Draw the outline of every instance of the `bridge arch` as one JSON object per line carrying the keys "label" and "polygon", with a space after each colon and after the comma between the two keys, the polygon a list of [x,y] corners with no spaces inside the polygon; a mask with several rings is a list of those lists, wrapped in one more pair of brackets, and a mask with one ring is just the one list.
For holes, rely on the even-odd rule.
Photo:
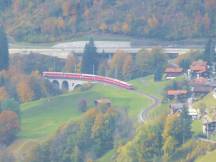
{"label": "bridge arch", "polygon": [[62,82],[62,90],[67,91],[69,91],[69,82],[65,80]]}
{"label": "bridge arch", "polygon": [[78,89],[82,87],[82,85],[80,84],[75,84],[73,89]]}
{"label": "bridge arch", "polygon": [[53,80],[52,83],[56,89],[57,88],[60,89],[60,84],[58,80]]}

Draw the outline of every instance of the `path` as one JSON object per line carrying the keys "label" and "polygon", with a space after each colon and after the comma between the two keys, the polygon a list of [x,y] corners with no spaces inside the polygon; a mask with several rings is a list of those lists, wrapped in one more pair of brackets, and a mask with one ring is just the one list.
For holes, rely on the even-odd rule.
{"label": "path", "polygon": [[138,91],[136,91],[138,94],[143,96],[147,98],[152,101],[152,104],[143,110],[139,115],[139,120],[140,122],[144,122],[148,117],[149,112],[155,108],[159,106],[160,106],[161,102],[162,101],[158,98],[154,96],[146,94],[146,93]]}
{"label": "path", "polygon": [[161,100],[155,97],[156,96],[147,95],[145,96],[152,100],[153,103],[148,107],[145,109],[140,113],[140,121],[143,122],[148,118],[148,115],[150,111],[157,107],[161,104]]}

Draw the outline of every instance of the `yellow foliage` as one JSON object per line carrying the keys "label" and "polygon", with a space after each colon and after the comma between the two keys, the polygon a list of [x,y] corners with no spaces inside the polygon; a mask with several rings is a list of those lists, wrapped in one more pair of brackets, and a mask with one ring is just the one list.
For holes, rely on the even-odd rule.
{"label": "yellow foliage", "polygon": [[17,91],[19,98],[21,102],[26,102],[31,101],[33,96],[34,96],[34,93],[30,86],[30,84],[28,80],[22,80],[18,83],[17,87]]}
{"label": "yellow foliage", "polygon": [[7,92],[5,88],[4,87],[0,87],[0,102],[4,101],[5,100],[9,97]]}
{"label": "yellow foliage", "polygon": [[158,24],[158,19],[157,21],[156,17],[151,17],[149,18],[148,19],[148,24],[150,28],[155,28]]}
{"label": "yellow foliage", "polygon": [[99,25],[99,29],[104,32],[105,31],[109,28],[108,27],[106,23],[103,23]]}
{"label": "yellow foliage", "polygon": [[130,30],[129,24],[128,23],[124,23],[122,26],[122,30],[124,33],[128,33]]}

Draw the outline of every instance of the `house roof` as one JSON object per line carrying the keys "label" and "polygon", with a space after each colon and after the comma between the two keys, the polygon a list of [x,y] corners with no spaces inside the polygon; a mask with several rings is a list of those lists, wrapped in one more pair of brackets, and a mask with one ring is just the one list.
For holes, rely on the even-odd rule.
{"label": "house roof", "polygon": [[103,104],[101,103],[106,104],[111,104],[111,101],[109,99],[105,98],[100,98],[102,99],[95,100],[95,103],[99,104]]}
{"label": "house roof", "polygon": [[183,69],[178,67],[169,67],[165,69],[165,73],[182,73],[183,71]]}
{"label": "house roof", "polygon": [[206,72],[208,68],[207,63],[206,61],[200,60],[198,61],[194,61],[190,67],[191,70],[197,72],[201,73]]}
{"label": "house roof", "polygon": [[188,91],[186,90],[168,90],[167,93],[169,96],[182,95],[184,95],[188,93]]}
{"label": "house roof", "polygon": [[199,60],[198,61],[194,61],[192,62],[192,66],[207,66],[207,61]]}

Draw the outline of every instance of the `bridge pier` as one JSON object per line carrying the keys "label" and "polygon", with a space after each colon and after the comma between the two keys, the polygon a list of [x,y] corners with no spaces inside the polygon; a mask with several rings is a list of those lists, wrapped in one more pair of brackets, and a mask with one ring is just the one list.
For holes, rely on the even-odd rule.
{"label": "bridge pier", "polygon": [[58,88],[65,91],[72,91],[77,87],[82,85],[88,83],[87,81],[76,80],[62,79],[47,79],[52,83]]}

